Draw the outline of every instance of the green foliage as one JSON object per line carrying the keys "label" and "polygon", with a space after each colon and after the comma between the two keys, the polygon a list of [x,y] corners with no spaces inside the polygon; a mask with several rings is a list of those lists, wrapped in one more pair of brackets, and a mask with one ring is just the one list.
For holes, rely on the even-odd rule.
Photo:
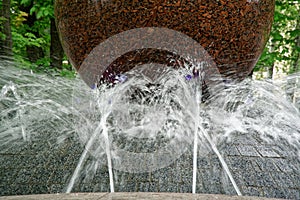
{"label": "green foliage", "polygon": [[[15,59],[19,63],[22,68],[28,69],[38,73],[44,73],[51,74],[57,76],[74,77],[75,72],[70,65],[64,64],[62,70],[50,68],[50,57],[49,59],[50,51],[50,20],[54,18],[54,9],[53,0],[11,0],[12,20],[12,27],[13,49]],[[42,48],[44,52],[45,57],[38,60],[34,63],[30,63],[27,58],[27,54],[26,49],[27,46],[34,46]],[[35,21],[33,25],[29,27],[25,22],[28,20],[28,15],[35,15],[37,20]],[[27,13],[20,10],[20,6],[31,6],[30,11]],[[0,32],[0,37],[4,37],[1,34]]]}
{"label": "green foliage", "polygon": [[274,20],[272,29],[269,41],[255,69],[257,71],[265,68],[266,67],[272,67],[277,62],[283,63],[283,71],[290,73],[294,72],[293,68],[290,67],[297,63],[297,58],[300,52],[296,42],[296,41],[300,35],[300,29],[298,28],[300,19],[299,13],[300,7],[300,0],[277,0],[276,2]]}
{"label": "green foliage", "polygon": [[50,68],[50,58],[48,57],[40,59],[35,63],[35,65],[34,66],[33,64],[31,69],[36,72],[42,73],[46,73],[50,75],[67,77],[68,78],[74,78],[75,76],[75,72],[69,64],[63,64],[62,69]]}
{"label": "green foliage", "polygon": [[45,18],[49,18],[47,19],[54,17],[54,9],[52,1],[48,1],[50,0],[46,1],[37,1],[31,9],[30,12],[30,14],[36,13],[37,19]]}
{"label": "green foliage", "polygon": [[5,34],[1,32],[2,29],[3,31],[3,25],[4,21],[8,20],[7,19],[3,17],[0,17],[0,37],[1,40],[5,40],[6,36]]}
{"label": "green foliage", "polygon": [[76,74],[72,67],[68,64],[63,64],[63,69],[59,71],[60,76],[66,77],[69,78],[75,78]]}
{"label": "green foliage", "polygon": [[[24,23],[27,19],[28,15],[33,13],[25,13],[18,8],[22,5],[27,6],[31,4],[32,0],[23,0],[19,3],[15,0],[13,0],[12,3],[13,16],[12,17],[12,28],[13,46],[14,53],[27,57],[25,49],[26,46],[33,46],[42,47],[46,53],[48,51],[50,43],[50,39],[49,28],[50,20],[49,16],[41,16],[40,20],[36,21],[32,27],[30,27]],[[35,7],[36,2],[34,2],[34,6],[31,10]],[[39,33],[34,35],[33,32]],[[51,10],[47,11],[51,13]],[[37,37],[37,35],[40,36],[41,37]]]}
{"label": "green foliage", "polygon": [[[17,60],[25,67],[38,72],[55,73],[53,74],[70,77],[74,77],[74,72],[70,66],[71,65],[63,65],[62,70],[59,70],[50,68],[49,52],[50,46],[50,19],[53,19],[54,15],[53,0],[11,0],[12,29],[13,45],[13,51]],[[274,21],[269,41],[255,69],[256,70],[272,66],[277,62],[283,62],[285,66],[285,71],[292,72],[295,70],[288,67],[294,65],[298,60],[300,48],[297,44],[297,38],[299,38],[300,32],[299,26],[297,27],[297,23],[299,24],[300,11],[300,0],[276,0],[276,4]],[[39,59],[36,63],[29,63],[26,57],[27,57],[26,46],[31,46],[42,47],[46,58]],[[30,27],[25,23],[29,15],[33,15],[34,13],[37,19],[31,27]],[[27,13],[20,10],[20,6],[31,6],[30,11]],[[0,18],[0,27],[3,23],[4,18]],[[6,37],[0,32],[0,38]],[[3,3],[0,0],[0,5]]]}

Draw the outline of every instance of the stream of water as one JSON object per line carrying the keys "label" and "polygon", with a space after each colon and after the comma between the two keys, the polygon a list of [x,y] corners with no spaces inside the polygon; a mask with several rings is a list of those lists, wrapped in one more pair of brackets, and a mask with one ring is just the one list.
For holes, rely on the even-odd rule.
{"label": "stream of water", "polygon": [[78,78],[74,80],[33,73],[15,68],[11,62],[2,62],[0,66],[0,148],[6,148],[33,140],[39,132],[54,132],[60,134],[53,134],[53,145],[58,145],[75,133],[77,139],[85,148],[72,175],[66,185],[66,192],[71,192],[79,176],[85,173],[84,164],[88,155],[92,155],[97,161],[95,167],[99,165],[107,165],[109,174],[110,191],[114,192],[114,183],[113,170],[117,170],[130,173],[136,173],[151,172],[168,166],[183,154],[192,149],[193,154],[192,171],[193,176],[192,192],[196,194],[197,177],[197,159],[200,147],[211,148],[217,156],[225,172],[238,195],[242,195],[238,185],[234,179],[227,164],[218,149],[218,145],[225,141],[233,139],[232,135],[236,132],[247,133],[250,129],[256,132],[258,137],[267,143],[284,142],[295,148],[300,159],[300,126],[299,101],[300,97],[290,96],[291,92],[300,88],[297,82],[299,75],[294,75],[278,82],[260,81],[247,79],[238,83],[228,83],[223,87],[210,88],[214,94],[204,101],[201,100],[201,85],[197,79],[186,79],[192,72],[186,69],[178,70],[167,69],[158,77],[154,80],[142,74],[138,75],[133,70],[124,76],[126,80],[113,87],[101,86],[97,89],[92,90],[88,87]]}

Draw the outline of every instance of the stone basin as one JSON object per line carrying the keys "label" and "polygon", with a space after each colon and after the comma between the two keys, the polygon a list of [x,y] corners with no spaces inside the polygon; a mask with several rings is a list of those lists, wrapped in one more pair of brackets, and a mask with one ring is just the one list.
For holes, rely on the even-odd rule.
{"label": "stone basin", "polygon": [[169,200],[179,200],[183,199],[188,200],[221,200],[219,199],[226,200],[280,200],[273,198],[267,198],[247,196],[232,196],[226,195],[204,194],[199,194],[177,193],[73,193],[69,194],[52,194],[30,195],[12,196],[0,197],[0,199],[13,200],[39,200],[37,199],[52,200],[54,199],[59,200],[71,200],[75,199],[90,200],[144,200],[162,200],[160,199]]}

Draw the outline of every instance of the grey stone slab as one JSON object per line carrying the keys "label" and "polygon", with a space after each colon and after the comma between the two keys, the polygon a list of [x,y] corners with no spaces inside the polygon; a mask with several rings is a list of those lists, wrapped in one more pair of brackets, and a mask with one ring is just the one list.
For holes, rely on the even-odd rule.
{"label": "grey stone slab", "polygon": [[30,187],[33,195],[34,194],[45,194],[49,193],[49,189],[47,185],[45,184],[33,184],[35,183],[31,184]]}
{"label": "grey stone slab", "polygon": [[249,161],[251,161],[252,170],[248,169],[248,170],[258,172],[262,171],[261,167],[260,167],[256,161],[260,158],[257,157],[256,157],[249,158]]}
{"label": "grey stone slab", "polygon": [[284,199],[291,199],[298,200],[300,196],[300,194],[298,190],[291,189],[285,188],[279,188],[275,187],[273,188],[263,188],[265,193],[266,194],[264,196],[268,197]]}
{"label": "grey stone slab", "polygon": [[298,184],[297,186],[293,180],[292,182],[292,177],[289,176],[289,174],[283,173],[274,173],[273,172],[272,177],[274,180],[274,181],[278,187],[287,189],[288,188],[295,188],[300,186]]}
{"label": "grey stone slab", "polygon": [[[153,192],[151,191],[155,192],[159,192],[160,191],[159,186],[160,185],[156,182],[148,182],[144,183],[140,183],[143,184],[138,188],[140,188],[140,192],[151,192],[149,191]],[[179,188],[178,185],[174,188],[178,188],[177,189]],[[136,184],[135,182],[131,183],[134,184]],[[138,185],[139,185],[141,184],[137,184]]]}
{"label": "grey stone slab", "polygon": [[[205,193],[205,189],[201,179],[198,179],[197,178],[196,192],[197,193]],[[189,185],[187,189],[190,191],[192,191],[191,185],[190,187]],[[197,177],[199,178],[199,176]]]}
{"label": "grey stone slab", "polygon": [[262,171],[266,171],[277,172],[277,173],[281,171],[280,170],[274,163],[276,159],[272,158],[258,158],[256,159],[255,160],[256,164],[259,166]]}
{"label": "grey stone slab", "polygon": [[121,200],[162,200],[160,199],[169,200],[179,200],[183,199],[190,200],[221,200],[219,199],[226,200],[276,200],[269,198],[253,197],[247,196],[230,196],[226,195],[206,194],[192,194],[184,193],[186,194],[178,193],[109,193],[75,193],[71,194],[50,194],[38,195],[18,196],[0,197],[0,199],[13,200],[39,200],[37,199],[50,200],[55,199],[60,200],[64,199],[65,200],[81,199],[82,200]]}
{"label": "grey stone slab", "polygon": [[288,174],[290,178],[296,187],[295,188],[296,190],[297,188],[300,194],[300,171],[298,174],[292,173],[293,174]]}
{"label": "grey stone slab", "polygon": [[[97,191],[94,191],[94,186],[95,186],[94,184],[90,182],[91,183],[86,183],[81,185],[81,189],[80,190],[85,193],[92,193]],[[61,191],[66,192],[66,186],[61,189],[63,190]]]}
{"label": "grey stone slab", "polygon": [[[4,161],[10,164],[0,163],[0,195],[47,193],[55,193],[65,189],[77,165],[83,149],[83,147],[74,142],[70,141],[70,145],[60,145],[58,148],[48,147],[33,155],[23,152],[19,155],[13,154],[6,156],[0,153],[0,159],[5,156]],[[249,195],[267,196],[269,197],[280,196],[281,192],[273,193],[276,188],[284,188],[289,192],[282,193],[286,198],[291,197],[297,197],[297,193],[300,191],[299,184],[299,160],[291,156],[291,154],[285,156],[272,146],[270,147],[281,157],[262,157],[243,155],[236,148],[246,146],[243,144],[234,145],[229,143],[219,149],[229,167],[229,168],[242,192]],[[148,173],[130,174],[113,170],[116,191],[133,191],[146,192],[150,191],[167,192],[192,192],[192,153],[188,152],[189,155],[184,155],[173,164],[167,167]],[[218,193],[235,195],[236,193],[230,181],[224,171],[217,156],[212,152],[208,151],[204,154],[199,154],[197,161],[197,192],[206,193]],[[76,183],[72,192],[109,192],[109,178],[107,167],[101,163],[96,171],[87,176],[82,174]],[[283,175],[287,174],[288,178],[279,176],[272,176],[279,173]],[[28,148],[28,152],[36,151],[38,148]],[[93,157],[89,156],[86,162],[93,162]],[[24,184],[29,185],[29,187],[17,187]],[[258,145],[245,145],[254,148]],[[83,171],[89,168],[85,164]],[[6,175],[5,170],[11,172]],[[18,184],[14,183],[18,177]],[[232,146],[234,150],[228,148]],[[28,175],[26,170],[29,170]]]}
{"label": "grey stone slab", "polygon": [[274,164],[282,171],[286,173],[292,173],[294,172],[293,168],[290,165],[287,159],[274,159]]}
{"label": "grey stone slab", "polygon": [[293,151],[286,150],[288,149],[283,149],[283,148],[278,146],[274,146],[272,147],[275,152],[279,155],[280,155],[280,157],[284,158],[288,157],[292,157],[296,155],[295,154]]}
{"label": "grey stone slab", "polygon": [[291,199],[295,199],[296,200],[300,199],[300,191],[295,189],[287,189],[286,192],[286,196],[283,198]]}
{"label": "grey stone slab", "polygon": [[259,144],[259,142],[256,138],[255,135],[249,134],[251,135],[247,135],[243,137],[243,142],[240,144],[251,145],[255,145]]}
{"label": "grey stone slab", "polygon": [[279,158],[282,157],[271,148],[273,147],[258,146],[256,148],[259,153],[264,157],[270,157]]}
{"label": "grey stone slab", "polygon": [[0,199],[1,197],[1,196],[5,196],[10,195],[10,190],[7,188],[10,186],[6,185],[0,185]]}
{"label": "grey stone slab", "polygon": [[32,173],[31,182],[33,184],[40,184],[42,185],[48,182],[50,177],[52,173],[52,171],[51,171],[46,168],[40,167],[35,169],[33,175]]}
{"label": "grey stone slab", "polygon": [[12,183],[13,183],[17,176],[17,173],[18,175],[20,169],[15,168],[13,169],[0,168],[0,185],[8,185]]}
{"label": "grey stone slab", "polygon": [[181,182],[187,185],[191,185],[192,183],[192,173],[187,173],[190,171],[185,171],[181,173],[180,179],[175,178],[180,176],[176,175],[173,176],[173,181],[176,182]]}
{"label": "grey stone slab", "polygon": [[47,157],[45,155],[41,155],[44,156],[44,160],[45,158],[48,162],[47,161],[48,166],[51,164],[62,166],[66,164],[64,163],[67,163],[69,155],[65,152],[61,152],[57,151],[59,152],[52,152],[52,154],[51,155]]}
{"label": "grey stone slab", "polygon": [[274,185],[274,181],[270,174],[271,173],[265,172],[257,172],[256,174],[255,172],[257,186],[266,187],[273,187]]}
{"label": "grey stone slab", "polygon": [[269,189],[265,189],[266,196],[269,197],[281,198],[285,198],[287,196],[287,192],[286,189],[280,188],[267,188]]}
{"label": "grey stone slab", "polygon": [[211,168],[216,168],[221,169],[222,168],[221,163],[218,157],[214,154],[209,157],[210,158]]}
{"label": "grey stone slab", "polygon": [[[238,179],[239,177],[243,182],[240,184],[238,185],[240,185],[244,186],[243,185],[252,187],[256,187],[259,186],[257,178],[257,175],[255,173],[247,171],[246,171],[242,173],[239,173]],[[237,177],[236,180],[238,180]]]}
{"label": "grey stone slab", "polygon": [[237,148],[242,156],[248,156],[257,157],[261,155],[256,151],[257,150],[253,147],[255,146],[243,145],[239,145]]}
{"label": "grey stone slab", "polygon": [[[178,192],[181,193],[188,193],[185,191],[189,191],[187,192],[192,193],[192,187],[189,185],[181,185],[179,188]],[[196,187],[196,192],[199,193],[201,193],[199,190],[198,191]]]}
{"label": "grey stone slab", "polygon": [[261,143],[262,141],[259,136],[255,131],[251,130],[250,129],[248,133],[243,133],[237,132],[233,134],[232,135],[232,144],[243,145],[257,145]]}
{"label": "grey stone slab", "polygon": [[110,192],[109,184],[95,183],[96,184],[92,184],[93,192]]}
{"label": "grey stone slab", "polygon": [[[95,185],[96,184],[101,184],[105,186],[105,187],[109,187],[109,175],[107,171],[103,172],[102,170],[98,170],[93,178],[93,180],[91,180],[91,183]],[[103,192],[101,189],[100,192]]]}
{"label": "grey stone slab", "polygon": [[239,171],[242,167],[243,169],[243,165],[240,161],[240,156],[229,156],[231,157],[227,157],[227,163],[232,171]]}
{"label": "grey stone slab", "polygon": [[5,158],[5,160],[1,165],[2,168],[8,168],[8,169],[20,167],[21,168],[27,167],[31,167],[32,165],[31,159],[33,157],[29,155],[10,154],[9,154],[5,154],[0,156]]}
{"label": "grey stone slab", "polygon": [[69,172],[67,170],[66,172],[64,168],[55,168],[57,169],[53,170],[48,180],[49,182],[54,183],[67,183],[68,179],[69,176],[70,178],[72,174]]}
{"label": "grey stone slab", "polygon": [[15,183],[20,184],[25,184],[29,182],[30,182],[32,175],[33,171],[31,170],[29,170],[25,168],[24,169],[20,169],[14,181]]}
{"label": "grey stone slab", "polygon": [[231,146],[230,144],[230,146],[224,149],[224,154],[228,156],[240,156],[241,155],[237,149],[238,148],[234,145]]}
{"label": "grey stone slab", "polygon": [[254,161],[253,163],[253,159],[252,159],[248,157],[236,156],[238,157],[227,157],[227,160],[226,160],[232,171],[240,171],[238,172],[248,171],[259,170],[259,169]]}
{"label": "grey stone slab", "polygon": [[198,158],[197,161],[197,166],[199,166],[199,168],[210,168],[211,166],[210,161],[208,157],[202,157],[202,156]]}
{"label": "grey stone slab", "polygon": [[205,190],[206,192],[204,193],[211,194],[222,194],[222,188],[218,187],[217,187],[213,184],[208,184],[205,186]]}
{"label": "grey stone slab", "polygon": [[248,187],[244,186],[241,188],[243,192],[242,191],[243,195],[248,196],[263,196],[261,188],[257,187],[250,187],[252,186]]}
{"label": "grey stone slab", "polygon": [[[64,192],[64,187],[66,187],[62,184],[56,183],[58,184],[52,184],[48,186],[48,189],[49,193],[55,193],[53,194],[57,193],[61,193]],[[86,192],[85,190],[84,192]]]}
{"label": "grey stone slab", "polygon": [[178,192],[178,184],[176,183],[171,183],[164,186],[165,187],[160,188],[160,192],[166,192],[171,193]]}
{"label": "grey stone slab", "polygon": [[30,190],[30,185],[19,184],[13,183],[15,184],[11,184],[4,188],[6,191],[2,192],[0,190],[0,193],[7,193],[5,192],[7,191],[11,192],[12,191],[15,193],[13,194],[19,195],[28,194],[32,194]]}
{"label": "grey stone slab", "polygon": [[[223,193],[223,194],[232,195],[236,195],[237,193],[231,182],[229,178],[225,172],[224,170],[223,173],[221,175],[221,189]],[[240,181],[239,183],[240,178],[238,179],[233,175],[236,182],[240,190],[241,188],[242,185]]]}
{"label": "grey stone slab", "polygon": [[297,174],[300,174],[300,158],[296,157],[292,158],[294,157],[289,157],[287,160],[288,165],[292,170],[293,168],[293,172]]}

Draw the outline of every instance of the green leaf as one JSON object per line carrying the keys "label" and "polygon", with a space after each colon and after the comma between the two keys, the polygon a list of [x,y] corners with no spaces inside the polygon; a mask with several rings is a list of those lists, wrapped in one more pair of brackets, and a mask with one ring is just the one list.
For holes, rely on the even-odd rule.
{"label": "green leaf", "polygon": [[300,29],[296,29],[296,30],[286,32],[289,33],[292,38],[299,37],[300,35]]}
{"label": "green leaf", "polygon": [[33,15],[34,13],[35,11],[36,13],[37,7],[33,6],[30,10],[30,15]]}
{"label": "green leaf", "polygon": [[25,5],[26,6],[30,5],[32,0],[21,0],[21,5]]}
{"label": "green leaf", "polygon": [[43,10],[39,10],[41,11],[38,11],[36,16],[38,20],[39,19],[43,16]]}
{"label": "green leaf", "polygon": [[49,10],[45,9],[44,12],[44,16],[48,16],[49,14]]}
{"label": "green leaf", "polygon": [[36,36],[32,33],[28,32],[24,34],[26,35],[24,36],[28,36],[26,37],[30,38],[36,39]]}
{"label": "green leaf", "polygon": [[283,36],[278,32],[276,32],[272,34],[273,39],[271,39],[275,42],[276,41],[282,41],[283,40]]}

